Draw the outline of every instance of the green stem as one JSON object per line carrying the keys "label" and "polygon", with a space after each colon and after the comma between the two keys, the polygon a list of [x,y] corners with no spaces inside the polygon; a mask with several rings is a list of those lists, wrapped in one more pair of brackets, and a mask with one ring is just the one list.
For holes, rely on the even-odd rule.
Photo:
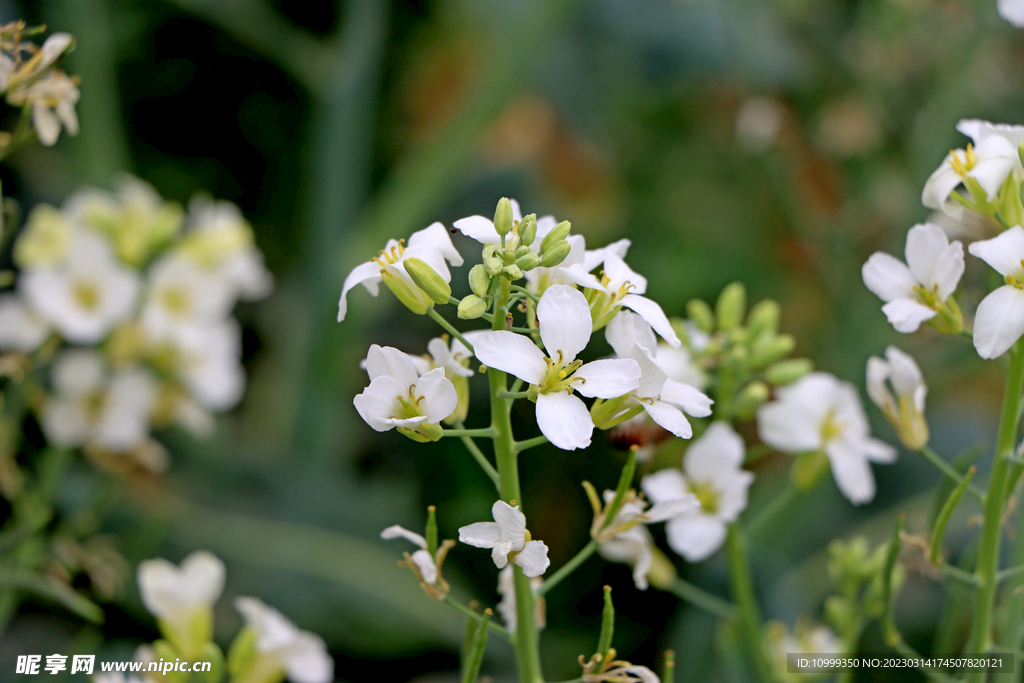
{"label": "green stem", "polygon": [[[924,445],[919,452],[927,461],[938,469],[949,478],[958,484],[962,483],[964,477],[952,467],[927,445]],[[974,486],[968,485],[966,491],[971,495],[984,504],[984,493]]]}
{"label": "green stem", "polygon": [[483,453],[473,440],[468,436],[461,436],[461,440],[467,449],[487,475],[493,482],[498,489],[500,495],[500,478],[498,472],[491,464]]}
{"label": "green stem", "polygon": [[469,437],[492,438],[498,435],[493,428],[468,429],[460,428],[456,429],[443,429],[441,434],[445,437]]}
{"label": "green stem", "polygon": [[535,592],[537,597],[543,596],[574,571],[598,549],[599,545],[597,539],[593,539],[576,554],[573,558],[547,579],[543,583]]}
{"label": "green stem", "polygon": [[759,535],[767,525],[771,522],[795,500],[799,493],[791,481],[787,481],[785,488],[773,499],[761,509],[758,513],[746,526],[746,534],[753,537]]}
{"label": "green stem", "polygon": [[511,285],[510,288],[511,291],[519,293],[529,298],[535,302],[533,303],[539,303],[539,297],[533,293],[522,287],[515,285]]}
{"label": "green stem", "polygon": [[509,391],[501,391],[498,395],[499,398],[504,399],[508,399],[512,400],[526,398],[529,396],[528,392],[520,391],[515,392]]}
{"label": "green stem", "polygon": [[771,669],[766,659],[762,642],[761,619],[754,592],[748,559],[745,539],[742,531],[736,523],[731,523],[728,529],[726,545],[728,558],[729,578],[734,600],[737,606],[741,629],[753,664],[757,679],[763,683],[771,683],[772,679]]}
{"label": "green stem", "polygon": [[939,566],[941,572],[947,576],[964,584],[970,587],[977,587],[979,583],[975,575],[968,572],[953,565],[945,563]]}
{"label": "green stem", "polygon": [[432,307],[427,310],[427,314],[446,330],[449,333],[465,345],[470,352],[474,352],[473,345],[457,330],[449,323]]}
{"label": "green stem", "polygon": [[549,441],[545,436],[543,435],[515,443],[514,446],[517,453],[527,450],[531,448],[545,444]]}
{"label": "green stem", "polygon": [[678,577],[667,589],[667,590],[696,606],[712,614],[725,619],[733,619],[738,615],[736,606]]}
{"label": "green stem", "polygon": [[[482,615],[472,611],[471,609],[455,600],[450,595],[445,597],[444,603],[452,607],[464,615],[478,623],[483,620]],[[489,631],[498,635],[510,642],[513,642],[514,637],[512,633],[503,627],[489,620],[488,625]]]}
{"label": "green stem", "polygon": [[[507,374],[490,367],[487,371],[490,391],[492,427],[495,431],[493,441],[499,479],[499,488],[502,499],[509,503],[514,500],[523,508],[519,478],[517,457],[510,419],[511,401],[499,397],[500,392],[507,390]],[[534,617],[535,599],[530,580],[519,566],[514,566],[514,582],[516,601],[517,624],[514,639],[520,683],[543,683],[539,652],[539,639]],[[508,281],[503,279],[495,298],[495,311],[500,311],[507,303],[510,294]],[[504,320],[496,315],[491,329],[498,330],[504,329]]]}
{"label": "green stem", "polygon": [[[1012,465],[1004,456],[1013,451],[1016,435],[1016,420],[1024,379],[1024,356],[1018,343],[1011,350],[1010,367],[1005,388],[992,466],[984,508],[984,520],[979,543],[977,564],[975,571],[979,584],[975,597],[971,630],[964,652],[983,653],[988,652],[992,644],[992,616],[997,584],[996,577],[999,562],[1001,519],[1007,492],[1007,482]],[[966,682],[971,683],[981,683],[985,678],[985,672],[967,672]]]}

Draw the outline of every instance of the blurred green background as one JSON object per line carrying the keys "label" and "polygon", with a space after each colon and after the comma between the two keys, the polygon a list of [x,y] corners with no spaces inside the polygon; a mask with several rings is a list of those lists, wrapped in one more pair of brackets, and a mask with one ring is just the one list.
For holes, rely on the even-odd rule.
{"label": "blurred green background", "polygon": [[[108,187],[119,170],[135,173],[182,203],[200,189],[237,203],[252,223],[278,285],[270,299],[241,309],[249,389],[241,407],[219,420],[217,435],[204,443],[172,430],[160,435],[174,461],[165,477],[113,479],[80,462],[60,492],[66,515],[92,514],[131,565],[159,554],[176,562],[193,549],[208,548],[228,563],[227,595],[256,594],[329,644],[339,680],[456,681],[462,618],[424,596],[407,571],[394,566],[404,547],[377,537],[391,523],[420,529],[427,505],[438,505],[442,538],[457,537],[458,526],[487,518],[494,490],[458,444],[415,445],[394,432],[378,435],[360,420],[351,402],[367,381],[358,364],[372,342],[420,354],[437,330],[383,293],[378,299],[354,289],[346,322],[334,322],[343,277],[394,237],[477,213],[490,215],[499,196],[516,197],[527,211],[569,219],[592,247],[628,236],[631,264],[669,315],[681,315],[692,296],[712,301],[724,284],[741,279],[753,300],[776,297],[799,354],[862,388],[865,360],[895,342],[918,357],[930,386],[928,413],[936,449],[946,458],[978,442],[990,447],[1001,388],[999,371],[982,364],[967,341],[941,339],[928,328],[910,337],[894,333],[860,279],[860,266],[875,249],[901,255],[906,229],[928,217],[918,198],[924,181],[949,149],[966,143],[953,126],[965,116],[1022,124],[1024,37],[996,15],[995,0],[450,0],[442,1],[43,0],[0,3],[0,20],[23,18],[78,37],[66,69],[81,76],[80,135],[17,153],[2,171],[4,190],[28,206],[60,202],[83,182]],[[905,451],[896,466],[875,466],[880,492],[872,505],[856,510],[827,482],[791,507],[753,547],[755,579],[766,616],[792,624],[800,613],[818,614],[829,589],[823,551],[830,539],[865,532],[876,544],[888,538],[895,511],[907,511],[910,531],[925,532],[937,473]],[[549,680],[577,677],[576,656],[594,649],[604,582],[615,586],[619,653],[651,666],[671,647],[686,680],[735,680],[716,656],[713,619],[668,595],[634,590],[627,567],[592,559],[549,598],[544,653]],[[596,440],[586,453],[537,448],[521,460],[533,534],[547,542],[556,568],[585,544],[591,516],[579,481],[613,487],[624,456]],[[124,653],[157,634],[129,575],[120,599],[106,605],[106,625],[91,627],[46,604],[25,603],[0,644],[0,680],[13,676],[13,655],[31,651]],[[951,601],[917,555],[906,556],[909,572],[896,617],[918,649],[938,647],[933,626]],[[485,553],[458,548],[444,569],[458,596],[496,603],[496,570]],[[751,505],[755,512],[785,480],[788,459],[776,455],[758,464]],[[677,562],[683,576],[724,596],[724,563],[720,555],[696,567]],[[512,652],[493,641],[483,670],[497,681],[512,680]],[[218,607],[218,639],[225,646],[241,622],[225,597]],[[955,546],[970,554],[969,505],[949,528]],[[485,392],[477,377],[468,427],[486,422]],[[967,621],[954,619],[943,651],[958,647]],[[455,244],[472,264],[479,245],[458,235]],[[517,433],[534,434],[532,411],[521,408]],[[869,410],[879,437],[897,442],[877,411]],[[453,271],[456,296],[468,291],[464,268]],[[864,650],[883,651],[878,631],[868,630]],[[965,311],[971,311],[984,292],[967,287]],[[968,262],[968,279],[980,280],[983,264]],[[956,228],[980,236],[990,227],[980,223]]]}

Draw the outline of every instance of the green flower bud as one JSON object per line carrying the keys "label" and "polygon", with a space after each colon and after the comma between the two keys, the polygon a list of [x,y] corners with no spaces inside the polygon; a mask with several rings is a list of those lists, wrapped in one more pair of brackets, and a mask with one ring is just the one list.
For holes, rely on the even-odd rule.
{"label": "green flower bud", "polygon": [[780,305],[775,301],[770,299],[766,299],[759,302],[752,307],[747,317],[747,326],[750,337],[755,338],[762,332],[767,330],[773,333],[777,333],[780,314]]}
{"label": "green flower bud", "polygon": [[687,314],[689,319],[701,330],[708,333],[712,332],[715,326],[714,315],[709,305],[702,300],[696,299],[692,299],[687,304]]}
{"label": "green flower bud", "polygon": [[775,336],[763,333],[753,344],[750,357],[750,365],[756,369],[780,360],[790,353],[796,344],[792,336],[787,334]]}
{"label": "green flower bud", "polygon": [[677,572],[673,563],[662,551],[655,546],[651,547],[651,568],[648,572],[647,577],[649,584],[657,588],[665,591],[670,590],[678,577]]}
{"label": "green flower bud", "polygon": [[474,294],[470,294],[463,298],[458,307],[457,314],[460,319],[475,319],[479,318],[486,312],[487,304],[483,298]]}
{"label": "green flower bud", "polygon": [[482,264],[477,264],[471,268],[468,278],[471,290],[477,296],[482,297],[486,297],[490,283],[490,277]]}
{"label": "green flower bud", "polygon": [[224,669],[224,656],[219,647],[212,642],[208,642],[204,647],[199,661],[206,661],[211,663],[211,668],[209,672],[199,673],[198,679],[204,683],[219,683],[223,677]]}
{"label": "green flower bud", "polygon": [[503,275],[512,281],[513,281],[523,278],[523,271],[516,263],[503,267]]}
{"label": "green flower bud", "polygon": [[407,437],[414,441],[422,443],[437,441],[441,439],[443,435],[443,429],[438,423],[430,424],[419,423],[415,428],[397,427],[397,431]]}
{"label": "green flower bud", "polygon": [[486,274],[492,277],[499,274],[502,270],[503,264],[500,259],[494,257],[484,258],[483,264]]}
{"label": "green flower bud", "polygon": [[406,258],[404,263],[406,271],[415,284],[427,294],[431,300],[438,304],[447,304],[451,297],[451,287],[435,270],[422,260],[414,257]]}
{"label": "green flower bud", "polygon": [[516,260],[529,253],[531,253],[529,248],[525,246],[519,246],[516,250],[514,256]]}
{"label": "green flower bud", "polygon": [[510,232],[513,226],[513,214],[511,204],[509,199],[504,197],[498,202],[494,216],[494,226],[498,234],[503,236]]}
{"label": "green flower bud", "polygon": [[499,247],[495,244],[489,244],[484,246],[482,253],[482,258],[485,262],[486,259],[494,257],[497,253]]}
{"label": "green flower bud", "polygon": [[239,631],[228,650],[227,667],[229,675],[234,679],[238,679],[240,674],[251,666],[257,655],[256,645],[257,635],[253,628],[246,626]]}
{"label": "green flower bud", "polygon": [[565,239],[556,242],[543,251],[540,264],[543,267],[553,267],[559,265],[568,255],[571,249],[570,245]]}
{"label": "green flower bud", "polygon": [[540,265],[541,259],[537,254],[529,253],[517,259],[516,264],[522,271],[528,271]]}
{"label": "green flower bud", "polygon": [[1018,146],[1018,156],[1021,161],[1022,164],[1024,164],[1024,142],[1021,142]]}
{"label": "green flower bud", "polygon": [[716,319],[719,329],[726,330],[732,329],[739,325],[743,317],[746,306],[746,294],[744,285],[738,281],[726,286],[721,292],[716,305]]}
{"label": "green flower bud", "polygon": [[813,362],[809,359],[801,358],[783,360],[768,366],[765,370],[765,378],[771,384],[777,386],[783,386],[794,382],[813,370]]}
{"label": "green flower bud", "polygon": [[748,419],[753,416],[754,412],[769,398],[769,389],[768,385],[760,381],[753,381],[746,385],[736,396],[733,406],[733,410],[736,416],[742,419]]}
{"label": "green flower bud", "polygon": [[470,397],[470,390],[468,378],[460,375],[455,375],[446,371],[446,376],[452,383],[456,390],[457,404],[455,411],[447,418],[442,421],[446,424],[452,425],[465,420],[468,414],[469,401]]}
{"label": "green flower bud", "polygon": [[535,239],[537,229],[536,214],[531,214],[526,216],[520,224],[519,228],[520,244],[526,246],[531,246]]}
{"label": "green flower bud", "polygon": [[540,245],[540,250],[542,253],[546,251],[553,245],[560,241],[564,240],[568,235],[572,226],[569,221],[562,221],[545,236]]}

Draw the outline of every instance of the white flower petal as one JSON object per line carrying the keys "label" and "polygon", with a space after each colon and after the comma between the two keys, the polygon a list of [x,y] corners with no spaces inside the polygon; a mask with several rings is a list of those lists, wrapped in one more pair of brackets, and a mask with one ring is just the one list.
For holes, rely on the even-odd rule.
{"label": "white flower petal", "polygon": [[1024,1],[1020,0],[997,0],[997,9],[1000,16],[1016,28],[1024,28]]}
{"label": "white flower petal", "polygon": [[712,411],[711,407],[713,400],[697,389],[687,384],[666,379],[660,394],[660,400],[680,407],[688,414],[694,417],[705,417],[710,415]]}
{"label": "white flower petal", "polygon": [[1018,225],[1010,228],[994,238],[988,240],[976,241],[969,246],[968,251],[973,255],[983,260],[1003,276],[1012,276],[1020,280],[1024,280],[1024,268],[1020,262],[1024,257],[1024,228]]}
{"label": "white flower petal", "polygon": [[618,357],[622,358],[631,357],[631,353],[634,346],[639,346],[655,353],[657,347],[657,341],[653,329],[642,317],[631,311],[625,310],[618,313],[608,324],[605,329],[605,335],[606,339]]}
{"label": "white flower petal", "polygon": [[456,410],[458,399],[456,389],[450,380],[446,378],[444,368],[436,368],[420,377],[416,383],[414,392],[416,396],[424,399],[420,406],[421,410],[425,411],[426,423],[431,424],[436,424],[448,417]]}
{"label": "white flower petal", "polygon": [[866,370],[866,387],[869,398],[877,406],[883,409],[890,404],[895,405],[894,399],[886,385],[886,381],[889,377],[890,371],[890,364],[878,357],[873,356],[868,359]]}
{"label": "white flower petal", "polygon": [[826,452],[830,462],[833,475],[840,490],[845,497],[856,505],[869,503],[875,496],[875,481],[869,464],[866,458],[852,449],[842,440],[835,440],[826,446]]}
{"label": "white flower petal", "polygon": [[397,396],[405,395],[409,388],[392,377],[386,375],[382,375],[372,381],[368,387],[353,399],[353,403],[362,419],[376,431],[387,431],[395,425],[391,420],[397,415],[401,407],[397,400]]}
{"label": "white flower petal", "polygon": [[524,514],[519,510],[518,506],[514,507],[499,499],[492,506],[492,515],[500,530],[502,540],[510,542],[513,550],[521,550],[525,541],[526,519]]}
{"label": "white flower petal", "polygon": [[886,348],[885,353],[891,373],[891,384],[897,395],[914,396],[923,384],[923,377],[919,368],[913,358],[898,348],[890,345]]}
{"label": "white flower petal", "polygon": [[726,535],[726,525],[721,520],[701,514],[683,515],[668,521],[666,527],[667,540],[671,548],[690,562],[700,562],[709,557],[723,545]]}
{"label": "white flower petal", "polygon": [[550,565],[547,546],[542,541],[530,541],[525,543],[524,547],[516,556],[514,562],[522,568],[524,574],[528,577],[537,577],[543,574]]}
{"label": "white flower petal", "polygon": [[[961,182],[961,177],[951,165],[952,155],[948,153],[940,165],[927,180],[923,189],[921,199],[923,205],[934,210],[940,210],[958,219],[962,214],[963,207],[947,199]],[[959,154],[963,154],[964,150],[955,150]]]}
{"label": "white flower petal", "polygon": [[687,493],[684,497],[663,501],[654,505],[643,514],[647,517],[648,523],[657,523],[677,516],[684,513],[696,511],[700,505],[699,501],[695,495]]}
{"label": "white flower petal", "polygon": [[472,342],[477,359],[486,366],[509,373],[531,384],[539,384],[548,370],[544,354],[528,337],[503,330],[480,333]]}
{"label": "white flower petal", "polygon": [[361,264],[351,271],[344,283],[339,303],[338,322],[344,321],[347,311],[347,293],[358,284],[362,284],[373,296],[377,296],[379,292],[380,274],[382,267],[373,261]]}
{"label": "white flower petal", "polygon": [[328,683],[334,679],[334,663],[326,649],[326,645],[320,637],[307,631],[299,631],[292,642],[284,653],[284,662],[288,680],[292,683]]}
{"label": "white flower petal", "polygon": [[608,359],[595,361],[582,365],[573,375],[572,386],[577,392],[586,397],[615,398],[622,396],[637,388],[641,372],[640,367],[634,359]]}
{"label": "white flower petal", "polygon": [[689,477],[700,480],[714,478],[719,471],[731,470],[735,471],[742,466],[745,455],[745,448],[743,440],[727,422],[714,421],[699,438],[692,442],[686,452],[684,469]]}
{"label": "white flower petal", "polygon": [[512,543],[509,541],[501,541],[492,548],[492,560],[499,569],[504,568],[507,564],[508,559],[507,555],[513,551]]}
{"label": "white flower petal", "polygon": [[542,341],[549,357],[557,361],[561,352],[561,362],[567,363],[573,360],[586,346],[589,341],[593,328],[589,305],[582,292],[566,285],[553,285],[545,291],[537,308],[537,313]]}
{"label": "white flower petal", "polygon": [[862,278],[868,289],[885,302],[892,301],[896,299],[915,297],[913,287],[917,284],[908,266],[891,255],[881,252],[873,253],[862,267]]}
{"label": "white flower petal", "polygon": [[621,301],[621,305],[636,312],[673,348],[679,348],[681,343],[663,310],[656,302],[645,297],[634,294],[627,294]]}
{"label": "white flower petal", "polygon": [[416,564],[420,571],[425,583],[433,585],[437,580],[437,568],[431,555],[425,550],[421,549],[414,552],[411,556],[412,561]]}
{"label": "white flower petal", "polygon": [[412,234],[408,242],[410,248],[424,247],[433,249],[440,253],[448,262],[457,267],[463,265],[463,259],[452,243],[449,231],[438,221],[425,228]]}
{"label": "white flower petal", "polygon": [[915,300],[904,298],[891,300],[882,307],[883,312],[887,316],[887,320],[897,332],[906,333],[911,333],[916,331],[922,323],[934,317],[938,313]]}
{"label": "white flower petal", "polygon": [[973,336],[974,344],[981,358],[990,359],[1002,356],[1024,333],[1024,292],[1010,285],[1004,285],[987,295],[978,306],[975,318]]}
{"label": "white flower petal", "polygon": [[945,233],[939,226],[930,223],[916,225],[908,231],[905,253],[909,269],[914,278],[927,290],[931,291],[938,284],[939,295],[943,300],[954,291],[964,270],[963,249],[959,242],[950,243]]}
{"label": "white flower petal", "polygon": [[155,617],[164,618],[199,607],[212,607],[223,591],[225,572],[223,562],[209,552],[199,551],[192,553],[182,561],[180,568],[161,558],[141,562],[138,569],[138,583],[143,604]]}
{"label": "white flower petal", "polygon": [[492,221],[482,216],[476,215],[455,221],[452,226],[457,229],[465,235],[483,244],[500,244],[500,238],[494,226]]}
{"label": "white flower petal", "polygon": [[553,445],[564,450],[574,450],[588,447],[591,442],[591,436],[594,426],[590,414],[585,405],[579,398],[562,391],[538,394],[536,412],[538,425],[541,431]]}
{"label": "white flower petal", "polygon": [[650,500],[656,505],[682,499],[687,500],[693,495],[688,491],[687,482],[681,471],[675,468],[667,468],[643,477],[641,484],[641,488]]}
{"label": "white flower petal", "polygon": [[367,354],[365,367],[371,381],[381,376],[388,376],[394,378],[403,386],[410,387],[416,383],[419,375],[412,358],[405,353],[393,347],[382,347],[373,343]]}
{"label": "white flower petal", "polygon": [[679,407],[660,401],[643,401],[641,405],[654,422],[679,438],[688,439],[692,436],[692,427]]}
{"label": "white flower petal", "polygon": [[501,531],[498,524],[494,522],[479,522],[459,528],[459,541],[475,547],[484,548],[493,548],[502,542],[502,538]]}
{"label": "white flower petal", "polygon": [[424,537],[414,532],[408,530],[398,525],[394,525],[383,530],[380,535],[382,539],[390,540],[397,538],[405,538],[422,549],[426,549],[426,541]]}

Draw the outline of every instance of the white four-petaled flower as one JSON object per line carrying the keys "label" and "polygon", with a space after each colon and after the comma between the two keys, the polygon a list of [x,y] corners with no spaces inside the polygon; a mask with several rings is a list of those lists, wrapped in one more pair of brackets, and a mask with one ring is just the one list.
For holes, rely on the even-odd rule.
{"label": "white four-petaled flower", "polygon": [[745,450],[742,438],[725,422],[716,421],[687,448],[682,470],[672,468],[661,470],[642,479],[642,489],[657,506],[689,496],[695,496],[700,505],[690,507],[668,520],[666,530],[669,545],[689,562],[698,562],[712,555],[724,542],[728,523],[735,521],[747,504],[747,491],[754,478],[753,474],[742,469]]}
{"label": "white four-petaled flower", "polygon": [[256,633],[256,648],[263,663],[255,667],[262,672],[276,668],[284,671],[293,683],[327,683],[333,679],[334,663],[328,654],[323,640],[317,635],[299,629],[277,610],[252,597],[237,597],[234,602],[236,609],[242,614],[247,626]]}
{"label": "white four-petaled flower", "polygon": [[434,559],[427,550],[427,543],[424,537],[414,532],[408,530],[398,525],[394,525],[385,529],[381,533],[381,538],[387,540],[398,538],[404,538],[420,548],[410,556],[417,568],[424,582],[432,585],[436,583],[438,578],[438,570]]}
{"label": "white four-petaled flower", "polygon": [[986,262],[1004,277],[1005,284],[987,295],[978,306],[974,323],[973,338],[976,349],[981,357],[987,359],[996,358],[1008,350],[1024,333],[1024,240],[1024,227],[1015,226],[991,239],[972,243],[969,247],[970,253]]}
{"label": "white four-petaled flower", "polygon": [[933,224],[919,224],[911,228],[907,236],[905,252],[907,264],[888,254],[875,252],[862,267],[862,274],[866,287],[887,303],[881,308],[897,332],[908,333],[916,331],[921,323],[933,318],[955,290],[964,270],[963,248],[959,241],[950,242],[941,228]]}
{"label": "white four-petaled flower", "polygon": [[921,371],[912,357],[892,345],[885,350],[885,359],[873,356],[868,360],[866,374],[866,386],[869,397],[896,430],[901,441],[912,450],[919,450],[928,442],[928,427],[923,415],[925,399],[927,390]]}
{"label": "white four-petaled flower", "polygon": [[776,400],[761,406],[757,413],[759,435],[765,443],[784,452],[797,453],[821,450],[826,454],[839,490],[854,504],[869,503],[875,495],[875,483],[869,462],[892,463],[897,455],[895,449],[885,443],[870,437],[868,422],[855,388],[827,373],[815,372],[805,376],[792,385],[778,388]]}
{"label": "white four-petaled flower", "polygon": [[491,549],[493,561],[498,568],[504,568],[510,559],[522,568],[525,575],[529,577],[541,576],[550,564],[547,546],[541,541],[527,540],[526,518],[517,506],[513,507],[504,501],[498,499],[492,507],[493,522],[480,522],[459,528],[459,541],[475,547]]}
{"label": "white four-petaled flower", "polygon": [[639,386],[640,366],[632,359],[600,360],[585,364],[575,357],[586,347],[592,332],[592,322],[587,301],[581,292],[565,285],[554,285],[546,291],[537,307],[540,336],[546,350],[547,356],[528,337],[507,331],[494,331],[480,334],[473,343],[476,356],[484,365],[512,374],[538,388],[536,415],[540,431],[556,446],[564,450],[572,450],[589,446],[594,424],[585,404],[571,392],[576,391],[586,397],[613,398],[625,395]]}

